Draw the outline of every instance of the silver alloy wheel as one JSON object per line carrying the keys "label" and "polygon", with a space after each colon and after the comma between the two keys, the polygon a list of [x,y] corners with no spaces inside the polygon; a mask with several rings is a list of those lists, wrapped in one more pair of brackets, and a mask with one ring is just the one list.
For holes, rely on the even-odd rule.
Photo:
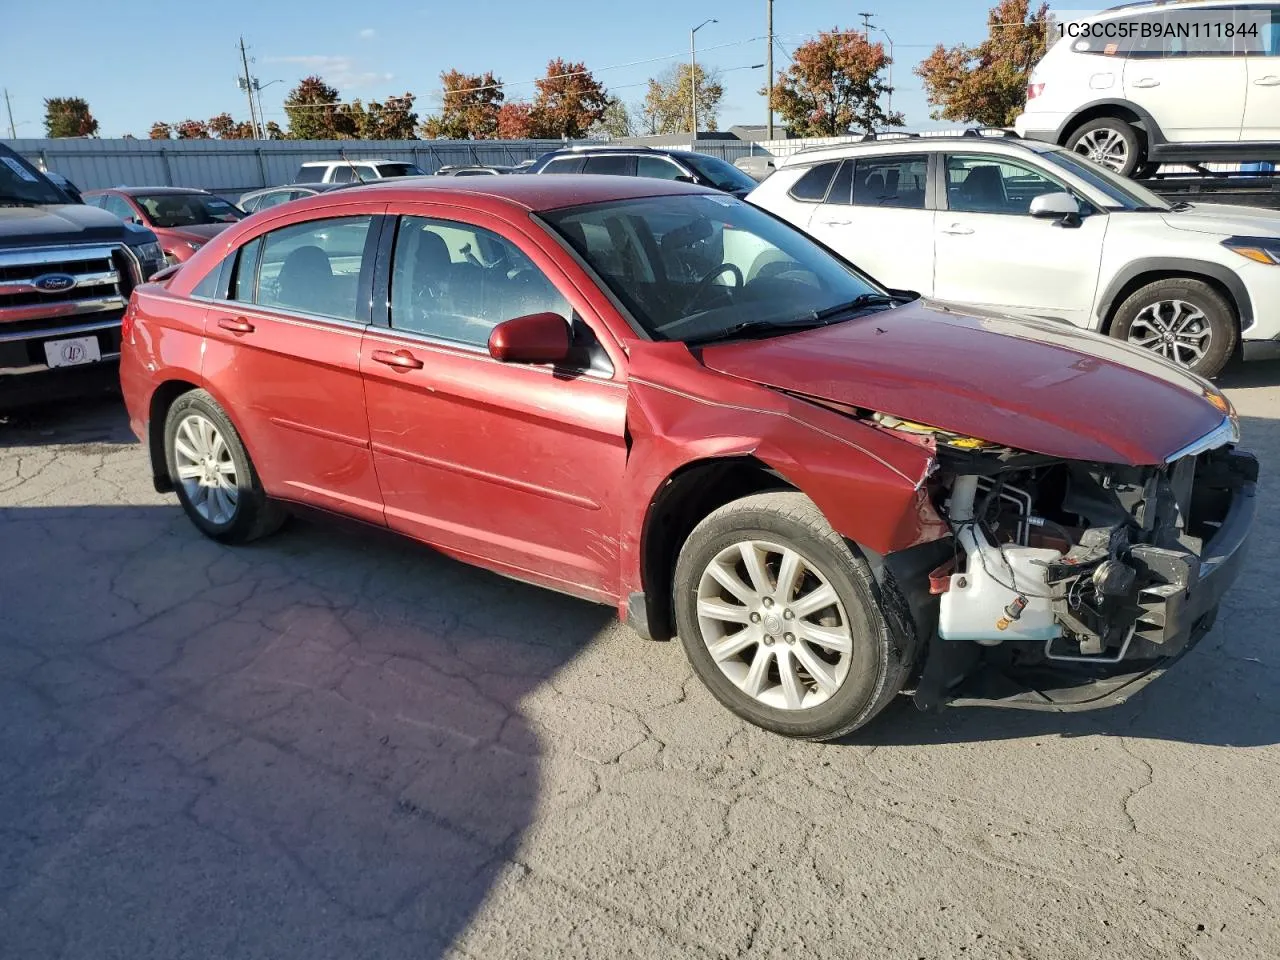
{"label": "silver alloy wheel", "polygon": [[697,590],[697,617],[703,640],[722,673],[743,692],[765,706],[786,710],[803,710],[822,704],[840,689],[848,675],[854,647],[848,617],[834,589],[817,568],[794,549],[763,541],[740,541],[720,551],[703,572]]}
{"label": "silver alloy wheel", "polygon": [[1108,128],[1100,128],[1086,133],[1077,140],[1073,148],[1076,153],[1118,172],[1123,170],[1129,158],[1129,146],[1125,139],[1118,131]]}
{"label": "silver alloy wheel", "polygon": [[223,525],[231,522],[236,514],[239,490],[235,465],[230,450],[216,425],[203,414],[190,412],[179,423],[174,436],[174,459],[179,481],[182,485],[188,501],[201,517],[214,524]]}
{"label": "silver alloy wheel", "polygon": [[1161,300],[1143,308],[1132,321],[1128,333],[1128,342],[1155,352],[1185,368],[1190,368],[1204,358],[1212,340],[1212,330],[1208,319],[1200,308],[1183,300]]}

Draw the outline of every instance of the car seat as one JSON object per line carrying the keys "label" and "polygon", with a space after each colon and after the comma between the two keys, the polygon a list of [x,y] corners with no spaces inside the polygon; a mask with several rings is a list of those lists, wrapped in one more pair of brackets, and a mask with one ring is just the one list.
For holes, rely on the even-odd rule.
{"label": "car seat", "polygon": [[328,315],[332,314],[335,306],[332,300],[333,274],[329,258],[319,246],[305,245],[292,250],[283,261],[277,280],[277,301],[280,306],[291,307],[307,312]]}

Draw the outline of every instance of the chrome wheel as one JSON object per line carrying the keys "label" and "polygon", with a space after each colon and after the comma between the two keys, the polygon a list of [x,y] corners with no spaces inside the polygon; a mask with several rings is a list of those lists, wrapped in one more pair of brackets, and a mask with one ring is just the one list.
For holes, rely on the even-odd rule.
{"label": "chrome wheel", "polygon": [[1074,144],[1073,151],[1117,172],[1124,170],[1129,158],[1129,145],[1119,131],[1109,128],[1100,128],[1085,133]]}
{"label": "chrome wheel", "polygon": [[792,548],[761,541],[740,541],[720,551],[702,573],[698,587],[696,611],[702,639],[721,672],[744,693],[765,706],[786,710],[804,710],[823,703],[839,690],[848,676],[853,647],[849,620],[834,588],[810,562]]}
{"label": "chrome wheel", "polygon": [[1128,331],[1128,342],[1157,353],[1183,367],[1192,368],[1204,358],[1212,342],[1212,331],[1209,320],[1201,308],[1182,300],[1161,300],[1144,307],[1135,317]]}
{"label": "chrome wheel", "polygon": [[211,420],[199,413],[189,413],[178,423],[173,442],[177,477],[192,508],[205,520],[218,525],[229,524],[236,515],[239,492],[236,469],[230,450],[218,428]]}

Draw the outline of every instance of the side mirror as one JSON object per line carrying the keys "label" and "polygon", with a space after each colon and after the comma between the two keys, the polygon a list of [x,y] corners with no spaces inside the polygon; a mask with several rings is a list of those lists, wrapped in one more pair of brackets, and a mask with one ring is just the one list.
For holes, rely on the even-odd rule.
{"label": "side mirror", "polygon": [[1064,192],[1054,192],[1040,195],[1032,199],[1029,210],[1031,217],[1057,220],[1064,225],[1078,225],[1080,216],[1080,206],[1078,202],[1071,194]]}
{"label": "side mirror", "polygon": [[693,184],[697,184],[699,181],[695,176],[687,175],[679,175],[674,178],[676,181]]}
{"label": "side mirror", "polygon": [[554,313],[546,312],[517,317],[500,323],[492,330],[488,340],[488,347],[491,357],[501,362],[535,364],[564,362],[569,358],[571,349],[571,329],[564,317]]}

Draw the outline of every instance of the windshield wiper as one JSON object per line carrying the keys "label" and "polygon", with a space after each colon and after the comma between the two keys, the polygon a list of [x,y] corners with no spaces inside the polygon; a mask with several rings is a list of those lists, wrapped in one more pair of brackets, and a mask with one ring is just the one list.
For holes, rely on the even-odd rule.
{"label": "windshield wiper", "polygon": [[755,333],[789,332],[826,326],[836,318],[868,308],[879,306],[887,306],[910,301],[910,298],[876,293],[867,293],[859,296],[850,301],[820,310],[812,311],[796,319],[785,321],[750,320],[741,322],[715,333],[685,341],[690,346],[749,335]]}
{"label": "windshield wiper", "polygon": [[1189,202],[1185,201],[1180,201],[1171,205],[1169,209],[1174,212],[1182,212],[1191,209],[1193,205]]}
{"label": "windshield wiper", "polygon": [[0,206],[19,207],[37,206],[44,205],[39,201],[20,198],[0,196]]}
{"label": "windshield wiper", "polygon": [[847,313],[875,306],[891,306],[898,303],[908,302],[909,298],[895,296],[887,294],[867,293],[859,296],[848,302],[810,313],[808,318],[820,324]]}

